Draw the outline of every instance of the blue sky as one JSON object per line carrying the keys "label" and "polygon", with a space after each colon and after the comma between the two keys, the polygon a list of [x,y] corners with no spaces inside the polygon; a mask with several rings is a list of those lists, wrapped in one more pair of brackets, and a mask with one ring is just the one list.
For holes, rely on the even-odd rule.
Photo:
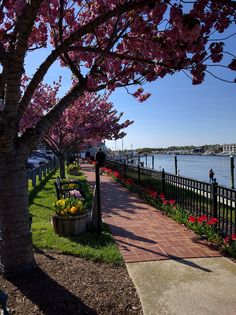
{"label": "blue sky", "polygon": [[[173,76],[170,76],[145,86],[145,90],[151,92],[152,96],[144,103],[140,103],[136,101],[124,91],[120,90],[115,91],[111,97],[111,99],[118,111],[124,111],[124,118],[134,120],[134,124],[127,128],[127,134],[123,141],[123,147],[130,149],[132,144],[132,148],[151,147],[163,147],[185,145],[192,145],[236,143],[236,84],[231,84],[223,82],[208,76],[202,85],[193,86],[190,79],[186,77],[183,73],[179,73]],[[122,140],[115,141],[106,141],[107,145],[112,148],[121,149],[122,145]]]}
{"label": "blue sky", "polygon": [[[118,112],[124,112],[123,119],[127,119],[134,120],[134,124],[126,129],[127,134],[123,140],[123,148],[126,149],[148,147],[162,147],[188,145],[221,144],[226,143],[236,143],[236,84],[225,83],[207,75],[204,84],[193,86],[190,79],[181,72],[172,76],[169,76],[152,83],[144,86],[146,92],[150,92],[152,95],[146,102],[140,103],[127,93],[125,89],[119,89],[114,92],[110,98]],[[61,68],[57,62],[44,78],[46,82],[50,83],[54,80],[57,80],[60,74],[62,75],[62,86],[61,95],[67,92],[70,87],[71,72],[65,68]],[[36,59],[34,54],[28,54],[28,61],[25,66],[27,74],[31,75],[40,64],[46,57],[48,53],[47,49],[38,52]],[[227,49],[236,55],[236,36],[229,38]],[[107,146],[113,149],[122,149],[122,140],[113,141],[106,141]],[[223,73],[223,69],[214,69],[218,74],[226,79],[232,79],[236,77],[236,72],[231,71],[230,75]],[[236,33],[236,25],[227,34]]]}
{"label": "blue sky", "polygon": [[[153,95],[146,102],[140,103],[127,94],[125,90],[118,90],[113,93],[111,99],[118,111],[124,112],[124,118],[134,120],[134,124],[127,128],[127,134],[123,140],[111,141],[106,142],[107,146],[113,149],[122,149],[122,144],[124,149],[151,147],[155,148],[172,146],[213,144],[236,143],[236,84],[228,83],[219,80],[208,74],[206,75],[205,80],[201,85],[194,86],[189,78],[182,72],[164,78],[145,86],[145,91],[149,92]],[[232,53],[236,57],[236,25],[229,28],[224,34],[213,34],[214,38],[224,38],[234,33],[234,36],[226,40],[224,50]],[[210,71],[222,78],[232,81],[236,78],[236,72],[227,69],[211,67]],[[228,65],[232,61],[232,56],[226,55],[224,64]]]}

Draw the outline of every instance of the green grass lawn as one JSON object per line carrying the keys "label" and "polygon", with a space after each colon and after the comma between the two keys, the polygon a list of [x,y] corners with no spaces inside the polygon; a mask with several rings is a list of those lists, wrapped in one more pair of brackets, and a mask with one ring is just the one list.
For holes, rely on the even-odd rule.
{"label": "green grass lawn", "polygon": [[[29,193],[30,212],[33,218],[32,223],[32,232],[33,244],[36,249],[44,249],[55,250],[62,253],[75,255],[95,261],[119,264],[123,262],[122,257],[106,225],[103,225],[103,229],[102,233],[99,237],[96,232],[92,231],[86,232],[75,238],[76,237],[71,238],[58,236],[54,231],[51,222],[51,216],[52,212],[51,207],[56,200],[54,183],[59,173],[54,171],[49,175],[40,183],[34,188],[29,185]],[[79,176],[69,176],[72,178],[76,178],[81,181],[86,192],[91,194],[91,192],[83,174]]]}

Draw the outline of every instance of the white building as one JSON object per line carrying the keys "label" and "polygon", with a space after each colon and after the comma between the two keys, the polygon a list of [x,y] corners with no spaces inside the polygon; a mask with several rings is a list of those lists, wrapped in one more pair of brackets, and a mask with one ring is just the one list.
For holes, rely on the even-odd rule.
{"label": "white building", "polygon": [[223,144],[223,153],[232,154],[236,154],[236,144]]}

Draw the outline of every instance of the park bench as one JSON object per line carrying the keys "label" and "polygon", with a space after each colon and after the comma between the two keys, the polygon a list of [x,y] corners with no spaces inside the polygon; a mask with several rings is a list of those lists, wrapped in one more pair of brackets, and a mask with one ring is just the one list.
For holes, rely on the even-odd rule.
{"label": "park bench", "polygon": [[[85,192],[80,181],[72,180],[62,181],[60,177],[57,177],[57,179],[55,183],[54,184],[56,192],[57,200],[66,198],[71,197],[85,198],[86,196]],[[76,184],[77,187],[75,188],[71,188],[67,187],[71,184]]]}

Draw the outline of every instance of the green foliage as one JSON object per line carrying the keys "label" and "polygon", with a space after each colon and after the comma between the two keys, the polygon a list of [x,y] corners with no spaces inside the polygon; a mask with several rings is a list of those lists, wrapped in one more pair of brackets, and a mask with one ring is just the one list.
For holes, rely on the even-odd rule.
{"label": "green foliage", "polygon": [[78,170],[78,164],[74,162],[74,163],[69,164],[67,167],[67,171],[74,170]]}
{"label": "green foliage", "polygon": [[67,172],[69,175],[73,175],[78,176],[80,175],[79,171],[79,167],[77,163],[75,162],[72,163],[67,166]]}
{"label": "green foliage", "polygon": [[207,240],[216,244],[221,244],[222,242],[222,237],[218,232],[215,226],[213,225],[208,225],[206,221],[204,221],[200,223],[196,221],[193,223],[188,221],[186,225],[196,233],[207,239]]}
{"label": "green foliage", "polygon": [[236,233],[235,233],[230,236],[224,238],[223,241],[224,250],[225,254],[230,256],[236,258]]}
{"label": "green foliage", "polygon": [[[55,234],[51,222],[50,223],[52,212],[52,205],[56,200],[54,184],[58,175],[58,172],[54,172],[43,181],[35,188],[31,190],[29,198],[30,202],[30,213],[32,216],[32,232],[33,244],[36,249],[42,249],[55,250],[62,253],[77,255],[94,261],[98,261],[107,263],[122,264],[122,258],[116,245],[108,229],[104,224],[102,233],[99,237],[95,231],[89,231],[75,238],[62,237]],[[91,207],[92,201],[92,192],[84,176],[81,175],[76,177],[82,184],[84,190],[88,196],[87,205]]]}

